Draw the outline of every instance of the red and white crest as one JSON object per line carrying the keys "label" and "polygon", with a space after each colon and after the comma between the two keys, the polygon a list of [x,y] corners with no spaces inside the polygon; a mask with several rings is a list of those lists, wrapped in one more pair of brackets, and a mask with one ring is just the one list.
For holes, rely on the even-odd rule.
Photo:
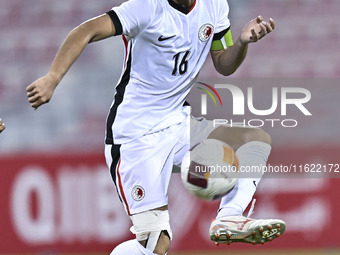
{"label": "red and white crest", "polygon": [[198,35],[200,40],[203,42],[207,41],[213,33],[214,29],[213,25],[207,23],[207,24],[202,25],[200,29],[199,30]]}
{"label": "red and white crest", "polygon": [[145,191],[143,187],[136,185],[138,186],[135,186],[132,190],[131,194],[132,198],[136,201],[140,201],[144,198],[145,194]]}

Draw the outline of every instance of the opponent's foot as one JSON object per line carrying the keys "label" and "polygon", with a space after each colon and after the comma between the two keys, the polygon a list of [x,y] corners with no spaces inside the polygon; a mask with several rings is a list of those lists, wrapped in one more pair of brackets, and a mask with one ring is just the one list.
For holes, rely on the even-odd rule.
{"label": "opponent's foot", "polygon": [[242,216],[226,216],[215,220],[214,219],[209,229],[210,239],[218,245],[221,243],[227,243],[228,245],[235,242],[241,242],[254,244],[263,244],[276,238],[283,234],[286,228],[286,224],[281,220],[274,219],[262,220],[256,220]]}

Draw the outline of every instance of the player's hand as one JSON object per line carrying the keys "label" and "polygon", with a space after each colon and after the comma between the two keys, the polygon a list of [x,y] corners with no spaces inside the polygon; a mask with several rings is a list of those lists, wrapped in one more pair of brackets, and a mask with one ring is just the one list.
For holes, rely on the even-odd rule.
{"label": "player's hand", "polygon": [[0,120],[0,133],[5,129],[5,125],[3,123],[1,118]]}
{"label": "player's hand", "polygon": [[261,39],[266,35],[271,32],[275,29],[275,23],[273,19],[271,18],[269,19],[269,23],[265,21],[264,21],[262,16],[258,16],[258,17],[249,22],[244,28],[241,34],[240,38],[242,43],[247,43],[256,42]]}
{"label": "player's hand", "polygon": [[58,83],[50,74],[47,75],[37,80],[31,84],[26,88],[28,100],[31,105],[35,110],[42,105],[49,102],[51,98]]}

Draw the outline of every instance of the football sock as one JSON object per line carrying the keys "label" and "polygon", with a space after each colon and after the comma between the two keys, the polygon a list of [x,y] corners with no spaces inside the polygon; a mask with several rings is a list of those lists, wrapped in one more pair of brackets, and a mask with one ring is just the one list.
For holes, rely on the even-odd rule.
{"label": "football sock", "polygon": [[221,199],[220,208],[218,212],[217,218],[225,216],[242,215],[244,211],[248,205],[250,203],[263,174],[262,171],[256,172],[257,169],[261,169],[264,165],[265,166],[271,150],[271,146],[267,143],[256,141],[252,141],[241,146],[236,152],[239,162],[239,178],[238,182],[234,188],[226,195]]}
{"label": "football sock", "polygon": [[153,255],[155,254],[146,249],[135,239],[134,240],[130,240],[122,243],[115,248],[111,253],[110,255],[142,255],[140,254],[147,255]]}

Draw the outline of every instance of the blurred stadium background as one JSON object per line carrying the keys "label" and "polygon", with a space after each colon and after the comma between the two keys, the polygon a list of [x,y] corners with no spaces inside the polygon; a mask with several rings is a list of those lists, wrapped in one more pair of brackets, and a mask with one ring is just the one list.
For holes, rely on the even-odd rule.
{"label": "blurred stadium background", "polygon": [[[122,66],[123,50],[120,36],[89,45],[62,81],[50,103],[34,112],[27,101],[25,88],[36,79],[46,74],[60,45],[70,30],[85,20],[101,14],[122,2],[117,0],[0,0],[0,116],[8,127],[0,136],[0,181],[1,191],[0,254],[56,254],[85,253],[108,254],[118,243],[133,237],[129,232],[130,223],[121,206],[105,164],[103,153],[105,121],[114,93],[114,86],[119,77]],[[314,163],[339,164],[340,140],[339,132],[340,120],[338,112],[340,89],[338,85],[340,74],[340,29],[338,18],[340,11],[340,0],[229,0],[233,36],[237,36],[246,22],[260,14],[266,18],[273,17],[278,25],[276,31],[262,41],[250,47],[247,59],[229,82],[247,81],[253,86],[264,81],[285,86],[299,86],[311,90],[312,98],[307,107],[314,115],[309,118],[296,114],[288,117],[299,120],[299,127],[293,129],[263,127],[273,136],[275,148],[269,162],[274,165]],[[251,254],[340,254],[340,235],[338,229],[340,225],[339,180],[327,178],[264,179],[259,187],[254,217],[277,217],[287,221],[287,233],[276,241],[263,246],[241,245],[222,246],[216,247],[207,239],[207,230],[219,204],[200,201],[190,196],[182,186],[178,174],[174,174],[169,193],[171,214],[174,237],[171,254]],[[212,80],[222,78],[214,70],[209,58],[200,75],[202,79]],[[199,115],[199,97],[189,96],[195,113]],[[257,92],[257,102],[267,100],[268,93]]]}

